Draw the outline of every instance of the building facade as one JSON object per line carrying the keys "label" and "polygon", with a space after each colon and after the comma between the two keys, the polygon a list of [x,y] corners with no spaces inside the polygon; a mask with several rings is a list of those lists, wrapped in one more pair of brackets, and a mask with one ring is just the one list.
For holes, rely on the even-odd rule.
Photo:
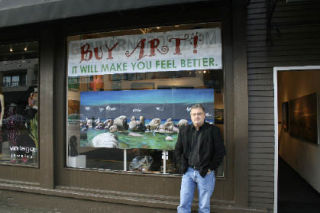
{"label": "building facade", "polygon": [[192,103],[202,103],[206,109],[206,120],[218,126],[222,133],[227,152],[224,162],[217,171],[217,182],[211,205],[213,212],[277,212],[278,113],[274,72],[288,66],[319,65],[316,37],[319,33],[319,17],[316,13],[319,4],[307,1],[298,2],[257,0],[247,1],[208,1],[186,0],[160,1],[97,1],[52,1],[16,2],[16,6],[4,1],[0,14],[0,70],[2,82],[1,115],[2,129],[0,167],[0,190],[6,190],[18,205],[50,207],[61,211],[92,212],[175,212],[178,204],[181,177],[173,152],[179,126],[190,122],[188,111]]}

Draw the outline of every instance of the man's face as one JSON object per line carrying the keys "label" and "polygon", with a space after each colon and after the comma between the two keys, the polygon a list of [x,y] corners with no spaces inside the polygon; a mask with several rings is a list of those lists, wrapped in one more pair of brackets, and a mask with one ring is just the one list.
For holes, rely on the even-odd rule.
{"label": "man's face", "polygon": [[192,122],[195,127],[199,127],[203,125],[205,119],[205,115],[204,111],[200,108],[193,108],[195,109],[191,109],[190,113]]}

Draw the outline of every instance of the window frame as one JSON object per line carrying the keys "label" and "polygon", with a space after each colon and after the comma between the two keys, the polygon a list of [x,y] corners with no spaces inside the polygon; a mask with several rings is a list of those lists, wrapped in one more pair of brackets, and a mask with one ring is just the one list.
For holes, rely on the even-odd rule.
{"label": "window frame", "polygon": [[[102,75],[102,76],[112,80],[108,83],[113,84],[119,82],[128,80],[130,75],[130,79],[131,85],[142,85],[148,88],[147,84],[155,84],[158,82],[151,83],[151,82],[163,79],[174,79],[173,76],[192,77],[198,77],[200,71],[203,75],[208,71],[203,71],[203,69],[199,69],[191,71],[189,70],[179,70],[171,71],[169,68],[168,71],[158,72],[147,72],[141,73],[137,72],[131,73],[118,73],[110,74],[110,77],[105,77],[109,75]],[[150,26],[150,28],[142,28],[146,31],[156,30],[151,32],[158,33],[157,29],[161,29],[161,32],[173,32],[176,30],[190,30],[198,26],[202,29],[218,28],[221,31],[221,25],[217,22],[206,22],[208,23],[185,24],[179,25],[179,28],[175,27],[178,25],[158,27]],[[68,47],[70,42],[75,42],[73,41],[81,42],[83,37],[85,41],[87,38],[94,39],[108,38],[112,33],[122,37],[132,35],[132,32],[137,32],[141,33],[139,29],[129,29],[122,31],[116,31],[88,34],[82,34],[74,36],[68,36],[66,39]],[[65,120],[68,123],[66,132],[67,134],[66,142],[67,140],[66,151],[67,149],[66,158],[67,158],[66,167],[77,169],[83,168],[82,163],[87,165],[89,159],[84,156],[72,157],[69,156],[69,140],[70,134],[77,134],[76,130],[70,126],[69,119]],[[73,92],[80,93],[81,89],[77,91],[70,90],[69,86],[69,82],[75,81],[78,82],[86,81],[91,82],[95,75],[76,76],[70,75],[68,73],[66,77],[67,78],[66,91],[66,96],[69,98],[69,92],[71,96]],[[167,173],[166,166],[168,156],[168,152],[174,150],[168,150],[156,149],[156,151],[161,152],[162,159],[160,162],[163,169],[159,169],[159,171],[149,172],[144,172],[144,174],[149,173],[158,173],[169,175],[175,175],[179,173]],[[117,172],[116,171],[122,172],[124,171],[131,172],[135,171],[128,171],[127,150],[125,149],[118,149],[123,151],[123,168],[114,170],[107,168],[102,170]],[[75,142],[78,146],[77,151],[83,150],[88,150],[93,151],[99,149],[94,147],[80,147],[79,145],[81,137]],[[220,72],[214,75],[222,76],[222,82],[218,81],[223,85],[222,89],[224,90],[223,68],[219,69],[208,69],[213,72]],[[222,165],[222,169],[218,169],[221,174],[216,177],[222,178],[224,175],[224,165]],[[147,78],[148,73],[150,75],[157,75],[159,78]],[[93,168],[85,166],[85,169],[95,170],[96,169],[100,170],[100,168]],[[69,109],[69,101],[75,100],[73,99],[68,99],[66,108]],[[224,107],[224,93],[222,96],[222,104]],[[131,90],[139,89],[131,86]],[[180,88],[186,88],[187,86],[181,85]],[[207,83],[203,77],[204,86]],[[137,78],[137,76],[145,76],[142,78]],[[67,52],[67,54],[67,64],[69,57]],[[145,79],[149,83],[143,83]],[[125,87],[119,90],[127,90]],[[117,91],[117,89],[111,89],[111,91]],[[212,88],[215,88],[212,82]],[[159,89],[164,87],[162,86],[157,88]],[[223,123],[222,132],[224,128],[224,124]],[[134,34],[137,35],[144,35],[142,34]],[[106,84],[105,79],[103,84]],[[69,114],[68,109],[66,114]],[[82,164],[77,165],[77,162]],[[174,88],[178,86],[171,86]],[[215,100],[214,105],[217,104]],[[154,86],[151,87],[155,90]],[[79,85],[80,89],[81,85]]]}
{"label": "window frame", "polygon": [[[42,179],[40,173],[41,173],[40,166],[40,157],[38,157],[38,165],[34,166],[15,164],[5,164],[7,163],[0,164],[0,179],[4,180],[8,179],[14,182],[16,181],[21,182],[28,184],[32,184],[30,185],[41,183]],[[29,27],[30,31],[26,32],[23,28],[18,27],[14,29],[0,29],[0,40],[2,45],[11,44],[21,43],[28,42],[38,42],[38,59],[39,61],[38,66],[41,67],[41,51],[40,53],[41,45],[41,40],[43,39],[40,34],[39,30],[37,26],[34,25]],[[38,128],[38,134],[39,136],[42,128]],[[41,103],[39,99],[39,110],[41,107]],[[40,88],[40,84],[38,84],[38,88]],[[38,118],[38,122],[40,122],[40,118]],[[42,141],[39,139],[39,143]],[[39,74],[38,78],[40,76],[40,72]],[[27,81],[27,75],[26,78]],[[39,151],[40,153],[40,148]]]}
{"label": "window frame", "polygon": [[[94,184],[85,184],[84,181],[85,180],[95,179],[99,177],[103,179],[113,178],[112,175],[119,177],[119,180],[126,182],[130,182],[135,180],[141,182],[145,178],[149,179],[152,178],[158,179],[165,178],[170,181],[169,188],[174,189],[174,193],[180,190],[177,188],[181,175],[177,174],[148,174],[130,173],[123,171],[101,170],[95,170],[83,168],[70,168],[66,167],[66,145],[67,141],[63,138],[64,145],[60,145],[59,164],[60,166],[58,178],[58,185],[65,186],[71,186],[91,188],[95,188]],[[218,186],[216,191],[221,191],[215,194],[223,194],[222,189],[229,188],[231,193],[231,186],[233,184],[230,178],[230,172],[226,170],[231,167],[227,167],[227,160],[224,160],[223,166],[225,169],[225,177],[218,177],[218,182],[228,182],[229,184],[225,183],[223,187]],[[65,57],[64,62],[64,70],[66,70],[67,64],[67,55],[66,50],[67,40],[66,38],[71,34],[65,34],[63,40],[64,48],[61,48],[64,52]],[[102,187],[102,190],[115,190],[126,191],[131,188],[128,185],[117,188],[108,188]],[[57,88],[65,88],[64,90],[60,90],[60,95],[62,91],[66,95],[67,94],[66,83],[62,86],[61,82]],[[224,125],[225,125],[225,140],[227,141],[230,136],[226,135],[226,125],[230,124],[227,120]],[[67,82],[67,74],[63,75],[60,73],[58,78],[61,79],[62,77],[65,79],[64,82]],[[67,107],[66,98],[63,102],[65,107],[64,117],[66,120],[67,113],[65,110]],[[75,180],[77,175],[79,181],[74,182],[70,182],[70,180]],[[157,192],[151,192],[161,195],[162,188]],[[226,200],[231,200],[232,198],[231,194],[230,194]],[[224,76],[226,76],[225,67],[221,70],[224,72]],[[144,193],[147,193],[148,190],[144,186]],[[225,106],[225,110],[228,108],[225,100],[224,102]],[[225,114],[225,118],[230,120],[230,117]],[[150,187],[152,184],[151,182],[145,185]],[[224,85],[226,85],[226,78],[224,77]],[[66,136],[66,127],[63,131]],[[222,44],[224,39],[222,35]],[[228,96],[224,93],[224,97]],[[223,29],[222,24],[221,25],[221,29]],[[63,149],[65,152],[61,153]],[[227,144],[227,146],[231,146]],[[60,147],[63,146],[64,148]]]}
{"label": "window frame", "polygon": [[[220,22],[222,31],[222,43],[223,47],[222,51],[225,92],[225,98],[224,102],[225,106],[225,140],[229,142],[226,144],[227,156],[224,162],[225,172],[225,178],[217,178],[217,182],[214,197],[214,202],[223,205],[227,204],[232,206],[237,205],[247,206],[248,191],[247,184],[238,184],[238,182],[247,182],[247,144],[248,134],[246,130],[248,122],[247,105],[245,104],[248,100],[247,94],[246,67],[242,62],[236,63],[232,58],[241,56],[242,60],[246,57],[245,50],[240,44],[234,45],[233,38],[239,36],[241,37],[240,42],[245,42],[245,36],[239,32],[234,33],[232,32],[240,26],[232,24],[233,19],[230,19],[231,9],[227,7],[209,7],[196,10],[196,7],[188,8],[191,13],[196,13],[191,21],[190,15],[180,14],[172,22],[171,16],[177,12],[170,7],[166,7],[163,23],[167,25],[211,22]],[[86,20],[80,18],[82,24],[64,27],[59,36],[58,43],[56,50],[59,60],[56,69],[61,71],[55,73],[55,79],[64,79],[64,81],[55,81],[56,85],[55,93],[62,94],[55,101],[65,107],[57,107],[54,112],[59,112],[56,121],[55,125],[57,140],[61,142],[57,146],[58,152],[56,155],[56,182],[58,188],[73,187],[78,187],[87,188],[93,190],[119,191],[125,193],[136,192],[137,188],[133,187],[130,183],[135,182],[139,187],[138,194],[173,197],[177,201],[181,175],[168,175],[131,174],[109,171],[95,171],[84,169],[74,169],[65,167],[65,149],[66,143],[65,139],[66,133],[65,123],[66,115],[66,99],[65,95],[66,75],[66,68],[67,64],[66,57],[66,40],[67,36],[108,31],[137,28],[136,22],[137,13],[142,11],[138,11],[126,12],[126,18],[117,20],[112,24],[108,25],[94,18]],[[116,185],[106,187],[105,184],[96,184],[87,180],[113,180],[116,179],[123,185],[114,184]],[[154,19],[146,19],[138,27],[146,27],[155,26]],[[154,187],[154,183],[166,179],[166,187],[160,187],[150,191],[149,187]],[[146,16],[154,17],[150,14],[155,13],[155,9],[151,9],[146,12]],[[241,69],[241,72],[235,74],[234,65],[238,63],[237,70]],[[113,17],[106,15],[105,20],[109,18],[113,20]],[[235,15],[243,14],[242,10]],[[236,81],[240,78],[245,81]],[[240,49],[235,51],[237,45]],[[238,128],[239,123],[242,128]],[[241,147],[245,149],[240,151]],[[244,103],[239,107],[240,103]]]}

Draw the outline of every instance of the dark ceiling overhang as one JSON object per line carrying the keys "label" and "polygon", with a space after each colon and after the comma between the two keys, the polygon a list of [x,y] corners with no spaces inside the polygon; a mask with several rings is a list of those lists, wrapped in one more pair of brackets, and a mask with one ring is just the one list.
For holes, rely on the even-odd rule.
{"label": "dark ceiling overhang", "polygon": [[122,11],[136,9],[159,6],[163,6],[177,4],[193,3],[196,2],[211,1],[209,0],[27,0],[0,0],[0,28],[26,24],[57,20],[67,18],[91,15],[99,14],[118,11]]}

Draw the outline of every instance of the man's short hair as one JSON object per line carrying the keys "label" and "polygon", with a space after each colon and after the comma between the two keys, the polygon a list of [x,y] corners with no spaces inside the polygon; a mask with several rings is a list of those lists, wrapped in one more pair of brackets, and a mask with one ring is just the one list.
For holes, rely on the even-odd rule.
{"label": "man's short hair", "polygon": [[205,112],[205,109],[202,104],[195,104],[191,106],[190,113],[192,109],[194,109],[198,108],[202,109],[203,112]]}

